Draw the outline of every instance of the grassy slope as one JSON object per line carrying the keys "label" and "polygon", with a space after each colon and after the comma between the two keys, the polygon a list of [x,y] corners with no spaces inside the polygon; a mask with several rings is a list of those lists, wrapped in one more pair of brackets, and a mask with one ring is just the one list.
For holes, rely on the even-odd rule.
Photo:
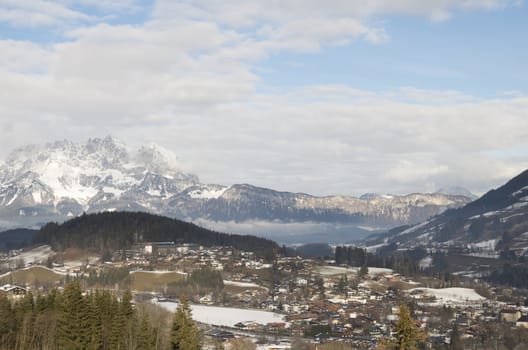
{"label": "grassy slope", "polygon": [[164,287],[169,283],[179,281],[184,279],[185,275],[175,272],[159,273],[155,273],[138,271],[130,275],[130,286],[132,290],[137,291],[157,291],[155,292],[163,291]]}
{"label": "grassy slope", "polygon": [[65,277],[62,275],[54,272],[44,267],[35,266],[27,269],[19,270],[15,271],[3,277],[0,281],[2,283],[11,283],[25,285],[33,285],[41,283],[54,283],[63,279]]}

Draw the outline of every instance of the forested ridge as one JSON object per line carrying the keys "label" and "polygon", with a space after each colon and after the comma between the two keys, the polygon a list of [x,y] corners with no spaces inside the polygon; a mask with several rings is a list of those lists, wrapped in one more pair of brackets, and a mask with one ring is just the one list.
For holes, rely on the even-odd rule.
{"label": "forested ridge", "polygon": [[238,235],[215,232],[190,223],[175,219],[141,212],[103,212],[105,213],[86,214],[63,223],[49,223],[40,229],[32,242],[40,244],[50,244],[54,250],[61,251],[67,248],[77,248],[90,250],[102,254],[107,251],[114,251],[131,247],[135,242],[172,241],[179,243],[194,243],[206,246],[232,246],[237,249],[254,252],[258,255],[270,257],[279,250],[279,246],[273,241],[249,235]]}

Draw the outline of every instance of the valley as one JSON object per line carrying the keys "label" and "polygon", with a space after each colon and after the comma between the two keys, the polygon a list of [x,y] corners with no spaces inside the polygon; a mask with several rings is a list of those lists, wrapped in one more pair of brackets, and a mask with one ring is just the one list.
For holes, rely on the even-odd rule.
{"label": "valley", "polygon": [[419,223],[450,208],[457,208],[469,202],[470,198],[460,195],[438,193],[398,195],[383,195],[371,194],[360,197],[337,195],[320,197],[302,193],[282,192],[246,184],[219,185],[201,183],[197,176],[183,171],[178,163],[176,155],[152,143],[131,152],[126,145],[110,137],[90,139],[83,145],[66,140],[42,145],[31,145],[14,150],[0,167],[0,228],[37,228],[51,221],[61,222],[84,213],[93,213],[105,211],[142,211],[192,221],[211,229],[268,237],[283,243],[329,242],[342,243],[365,237],[373,231],[381,231],[399,225]]}

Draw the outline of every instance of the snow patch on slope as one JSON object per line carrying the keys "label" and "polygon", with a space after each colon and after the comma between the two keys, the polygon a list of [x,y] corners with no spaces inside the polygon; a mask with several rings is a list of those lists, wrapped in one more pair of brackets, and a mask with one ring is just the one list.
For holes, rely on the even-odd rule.
{"label": "snow patch on slope", "polygon": [[[193,319],[202,323],[233,327],[236,323],[252,321],[261,324],[280,322],[284,322],[284,315],[258,310],[222,307],[199,305],[190,305],[192,311]],[[173,302],[154,302],[168,311],[173,312],[177,309],[178,304]]]}
{"label": "snow patch on slope", "polygon": [[228,188],[228,187],[217,188],[201,187],[201,188],[190,191],[188,193],[189,196],[194,199],[216,199],[220,197],[225,193]]}
{"label": "snow patch on slope", "polygon": [[427,288],[416,288],[406,291],[413,297],[417,298],[421,295],[425,295],[432,296],[436,298],[436,302],[430,304],[441,305],[464,304],[470,302],[482,302],[487,299],[477,293],[474,289],[464,288],[443,288],[439,289]]}

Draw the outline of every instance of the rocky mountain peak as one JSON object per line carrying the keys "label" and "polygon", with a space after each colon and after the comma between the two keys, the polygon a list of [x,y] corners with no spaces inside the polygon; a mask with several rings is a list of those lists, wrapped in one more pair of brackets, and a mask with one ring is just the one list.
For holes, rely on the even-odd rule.
{"label": "rocky mountain peak", "polygon": [[81,153],[85,155],[91,155],[101,159],[103,163],[107,166],[116,165],[121,163],[125,163],[129,161],[129,154],[124,144],[116,140],[110,136],[108,136],[102,139],[100,138],[89,139],[86,144],[82,148]]}
{"label": "rocky mountain peak", "polygon": [[134,159],[137,164],[143,166],[147,171],[163,175],[164,174],[172,176],[181,172],[176,156],[170,151],[154,143],[149,144],[141,147],[137,152]]}
{"label": "rocky mountain peak", "polygon": [[134,201],[139,197],[144,198],[169,197],[198,182],[196,176],[179,171],[168,152],[152,146],[142,147],[132,157],[124,144],[109,136],[104,138],[91,138],[84,145],[65,140],[50,143],[40,146],[33,145],[19,148],[11,153],[4,164],[0,166],[0,206],[12,208],[19,205],[32,206],[30,205],[46,206],[49,212],[55,213],[60,203],[62,213],[64,203],[76,203],[70,214],[75,215],[81,210],[90,210],[95,204],[99,210],[112,201],[120,200],[123,196]]}

